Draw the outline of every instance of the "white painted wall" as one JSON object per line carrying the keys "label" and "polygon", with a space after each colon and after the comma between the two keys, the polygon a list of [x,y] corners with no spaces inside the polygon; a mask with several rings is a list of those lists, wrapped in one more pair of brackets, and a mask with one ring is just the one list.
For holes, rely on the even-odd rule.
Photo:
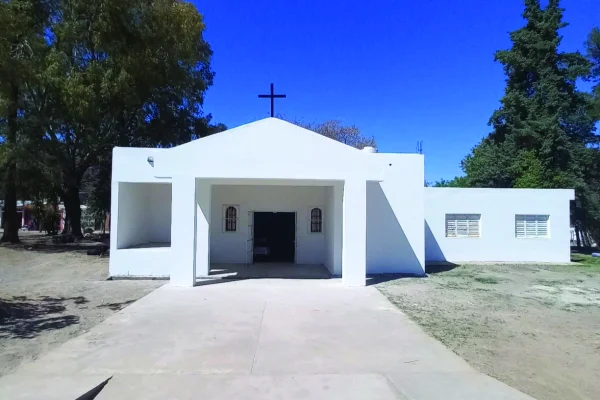
{"label": "white painted wall", "polygon": [[143,248],[111,250],[109,264],[109,275],[113,277],[144,277],[167,278],[170,276],[173,259],[173,252],[171,247],[164,247],[160,248]]}
{"label": "white painted wall", "polygon": [[[334,225],[334,212],[328,212],[324,214],[324,219],[323,223],[325,236],[325,257],[324,264],[332,275],[334,272],[334,254],[332,250],[334,247],[334,237],[333,233]],[[334,187],[325,187],[325,209],[330,210],[334,209]]]}
{"label": "white painted wall", "polygon": [[[573,196],[573,191],[512,190],[424,188],[424,156],[413,154],[384,154],[359,151],[280,120],[269,118],[170,149],[115,148],[113,154],[110,275],[173,276],[175,284],[193,286],[195,274],[204,275],[210,263],[242,263],[246,261],[246,240],[248,236],[248,211],[285,211],[297,213],[297,263],[302,264],[325,264],[336,276],[343,272],[343,283],[350,285],[364,285],[364,273],[396,273],[423,274],[425,261],[530,261],[569,262],[569,201]],[[167,203],[167,192],[149,193],[142,187],[135,187],[127,193],[125,183],[173,183],[173,217],[171,233],[173,244],[172,249],[117,249],[143,241],[164,241],[153,228],[142,221],[141,211],[133,205],[140,201],[149,206],[148,212],[156,226],[165,226],[167,216],[155,206]],[[482,213],[482,237],[477,239],[445,239],[445,213]],[[518,214],[550,214],[551,239],[515,239],[514,234],[514,216]],[[238,233],[222,232],[222,204],[231,204],[240,206]],[[324,213],[324,234],[309,234],[308,211],[310,206],[322,206]],[[134,233],[137,225],[142,226],[143,233]]]}
{"label": "white painted wall", "polygon": [[[259,185],[254,186],[244,185],[212,185],[212,192],[210,239],[210,258],[212,263],[246,263],[246,243],[248,236],[248,211],[281,212],[297,212],[296,243],[296,264],[324,264],[326,259],[325,233],[310,233],[308,215],[310,206],[322,207],[324,219],[327,220],[328,211],[326,207],[326,187],[277,186]],[[239,205],[238,228],[237,232],[224,232],[222,223],[223,211],[223,205]]]}
{"label": "white painted wall", "polygon": [[[117,247],[126,247],[128,241],[132,245],[139,240],[150,241],[153,237],[158,241],[168,241],[168,237],[164,236],[157,232],[154,236],[137,237],[133,233],[134,224],[126,224],[131,215],[129,211],[134,207],[135,220],[141,213],[141,209],[134,206],[135,202],[126,200],[128,194],[122,194],[120,190],[123,184],[134,183],[162,183],[167,185],[162,186],[156,201],[160,203],[165,200],[167,189],[171,183],[170,179],[157,178],[155,168],[147,161],[148,157],[154,157],[159,153],[167,150],[148,148],[114,148],[113,153],[111,195],[111,228],[109,270],[109,276],[169,277],[172,259],[171,248],[120,249]],[[142,209],[147,200],[143,189],[135,190],[133,196],[141,199]],[[163,218],[171,215],[171,207],[166,208]],[[159,231],[165,235],[171,235],[168,227],[164,230]],[[160,225],[165,226],[167,221],[161,220]],[[150,218],[158,212],[150,211]],[[120,246],[118,245],[119,237],[121,240]],[[120,198],[124,201],[119,205]]]}
{"label": "white painted wall", "polygon": [[343,196],[343,223],[342,252],[342,283],[346,286],[364,286],[366,283],[366,265],[367,257],[366,234],[367,186],[367,181],[360,179],[350,179],[344,181]]}
{"label": "white painted wall", "polygon": [[367,187],[367,273],[399,273],[419,275],[423,275],[425,263],[424,236],[424,192],[423,188],[424,178],[424,159],[422,155],[414,154],[378,154],[370,154],[385,166],[383,182],[368,182]]}
{"label": "white painted wall", "polygon": [[111,255],[109,263],[109,272],[111,276],[169,277],[170,273],[169,267],[172,261],[170,247],[131,249],[127,247],[151,242],[160,243],[171,241],[171,183],[145,183],[115,182],[113,186],[112,214],[111,219]]}
{"label": "white painted wall", "polygon": [[345,145],[316,133],[275,118],[268,118],[238,127],[160,152],[155,155],[155,168],[157,177],[170,177],[174,175],[190,175],[202,178],[246,179],[285,179],[334,180],[339,181],[349,178],[364,178],[367,174],[369,179],[377,179],[382,168],[370,154]]}
{"label": "white painted wall", "polygon": [[342,204],[344,186],[343,182],[337,182],[330,186],[325,188],[326,203],[325,208],[328,212],[324,214],[325,251],[325,265],[333,276],[341,276],[342,272],[342,252],[343,230],[343,202]]}
{"label": "white painted wall", "polygon": [[171,241],[171,183],[132,183],[120,182],[119,187],[118,204],[120,215],[117,226],[117,249],[121,249],[150,242],[159,243]]}
{"label": "white painted wall", "polygon": [[[544,262],[565,263],[570,261],[570,212],[569,203],[574,197],[574,190],[501,189],[425,188],[426,231],[425,235],[426,251],[426,261],[431,262],[447,261],[455,262]],[[550,238],[545,239],[516,239],[515,234],[515,214],[536,214],[549,215]],[[480,228],[481,238],[445,238],[445,216],[447,214],[481,214]]]}
{"label": "white painted wall", "polygon": [[150,219],[146,209],[144,201],[148,191],[148,187],[143,183],[119,183],[119,194],[118,201],[120,213],[117,229],[117,248],[121,249],[147,242],[146,228],[146,224]]}

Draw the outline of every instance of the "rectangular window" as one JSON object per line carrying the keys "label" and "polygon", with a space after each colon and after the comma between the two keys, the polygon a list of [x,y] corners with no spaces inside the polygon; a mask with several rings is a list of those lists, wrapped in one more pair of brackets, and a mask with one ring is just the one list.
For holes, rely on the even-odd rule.
{"label": "rectangular window", "polygon": [[480,237],[480,224],[481,214],[446,214],[445,224],[446,230],[446,237],[466,237],[475,238]]}
{"label": "rectangular window", "polygon": [[516,238],[549,238],[549,215],[515,215],[515,234]]}

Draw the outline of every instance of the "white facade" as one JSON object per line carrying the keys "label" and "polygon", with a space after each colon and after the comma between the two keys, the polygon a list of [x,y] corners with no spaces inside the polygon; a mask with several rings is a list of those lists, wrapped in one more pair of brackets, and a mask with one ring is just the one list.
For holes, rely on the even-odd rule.
{"label": "white facade", "polygon": [[[425,235],[426,253],[426,261],[433,262],[538,262],[565,263],[570,262],[570,201],[574,199],[574,190],[508,189],[470,189],[448,188],[425,188],[425,209],[426,231]],[[479,237],[446,237],[445,220],[446,214],[463,215],[479,215]],[[516,230],[516,215],[548,216],[548,231],[546,237],[518,238]]]}
{"label": "white facade", "polygon": [[[466,207],[471,200],[462,198],[462,190],[448,190],[449,200],[436,195],[436,189],[424,189],[424,162],[422,154],[385,154],[358,150],[278,119],[268,118],[170,149],[115,148],[113,154],[110,275],[116,276],[170,277],[172,285],[194,286],[196,278],[208,275],[212,264],[246,264],[252,262],[254,253],[255,213],[292,213],[294,221],[294,263],[300,268],[305,265],[325,265],[333,276],[342,276],[343,285],[365,285],[366,273],[400,273],[424,275],[426,261],[504,261],[511,257],[515,261],[563,261],[569,257],[568,202],[574,191],[497,191],[498,201],[484,206],[473,199],[473,211]],[[547,240],[526,240],[534,245],[523,244],[503,235],[514,231],[514,220],[494,220],[490,214],[514,212],[551,213],[552,237]],[[472,247],[463,239],[450,240],[445,237],[444,219],[447,212],[481,213],[485,229]],[[311,231],[311,210],[319,208],[322,219],[317,232]],[[225,209],[235,208],[235,224],[226,227]],[[494,235],[486,229],[491,222],[503,224]],[[477,245],[489,242],[485,250]],[[528,258],[519,259],[519,254],[527,254]],[[566,222],[565,239],[561,233]],[[552,205],[535,207],[543,203]]]}

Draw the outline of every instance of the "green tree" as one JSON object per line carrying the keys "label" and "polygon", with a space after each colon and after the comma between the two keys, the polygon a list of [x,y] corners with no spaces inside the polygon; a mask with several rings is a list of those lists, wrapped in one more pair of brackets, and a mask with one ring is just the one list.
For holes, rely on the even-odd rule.
{"label": "green tree", "polygon": [[107,162],[114,146],[174,146],[210,132],[209,117],[203,114],[202,107],[205,92],[212,83],[213,73],[210,67],[211,49],[203,38],[204,24],[202,17],[192,4],[173,0],[157,0],[150,2],[143,0],[72,0],[58,2],[58,12],[47,32],[51,49],[43,75],[44,81],[40,87],[38,99],[44,102],[38,119],[43,127],[38,138],[38,145],[48,157],[48,165],[60,176],[58,188],[60,198],[64,201],[69,228],[72,235],[81,236],[80,193],[84,177],[89,169]]}
{"label": "green tree", "polygon": [[525,26],[511,33],[512,49],[497,52],[495,57],[497,61],[503,64],[506,77],[506,90],[499,109],[494,112],[490,120],[492,132],[478,144],[461,164],[471,186],[479,187],[558,188],[576,188],[577,197],[576,208],[586,207],[573,214],[584,219],[596,212],[591,189],[587,181],[590,176],[590,167],[595,156],[592,149],[598,141],[594,128],[595,120],[589,112],[589,95],[576,90],[576,80],[589,75],[591,64],[580,53],[565,53],[557,51],[562,39],[558,31],[566,26],[558,0],[550,0],[545,8],[541,7],[539,0],[525,0]]}
{"label": "green tree", "polygon": [[593,65],[590,75],[590,79],[594,85],[592,93],[593,96],[591,109],[593,116],[600,121],[600,28],[595,27],[589,35],[585,44],[587,52],[588,59]]}
{"label": "green tree", "polygon": [[451,180],[447,180],[443,179],[436,181],[433,185],[429,185],[429,186],[436,187],[442,187],[461,188],[465,188],[470,186],[470,182],[469,184],[468,179],[465,175],[461,177],[456,177]]}
{"label": "green tree", "polygon": [[44,34],[49,22],[51,10],[49,1],[37,0],[1,0],[0,5],[0,142],[2,146],[3,159],[0,169],[3,174],[3,192],[6,216],[3,235],[0,242],[18,242],[18,222],[15,218],[17,197],[17,167],[21,142],[28,140],[24,137],[29,127],[25,120],[30,116],[27,104],[28,88],[38,80],[38,68],[46,50]]}

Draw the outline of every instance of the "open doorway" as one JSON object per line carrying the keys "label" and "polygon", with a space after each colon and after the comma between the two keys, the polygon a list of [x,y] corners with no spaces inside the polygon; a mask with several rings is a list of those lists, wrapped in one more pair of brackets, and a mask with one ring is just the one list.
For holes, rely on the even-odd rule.
{"label": "open doorway", "polygon": [[296,216],[294,212],[254,212],[254,239],[253,262],[288,262],[293,263],[295,260],[296,220]]}

